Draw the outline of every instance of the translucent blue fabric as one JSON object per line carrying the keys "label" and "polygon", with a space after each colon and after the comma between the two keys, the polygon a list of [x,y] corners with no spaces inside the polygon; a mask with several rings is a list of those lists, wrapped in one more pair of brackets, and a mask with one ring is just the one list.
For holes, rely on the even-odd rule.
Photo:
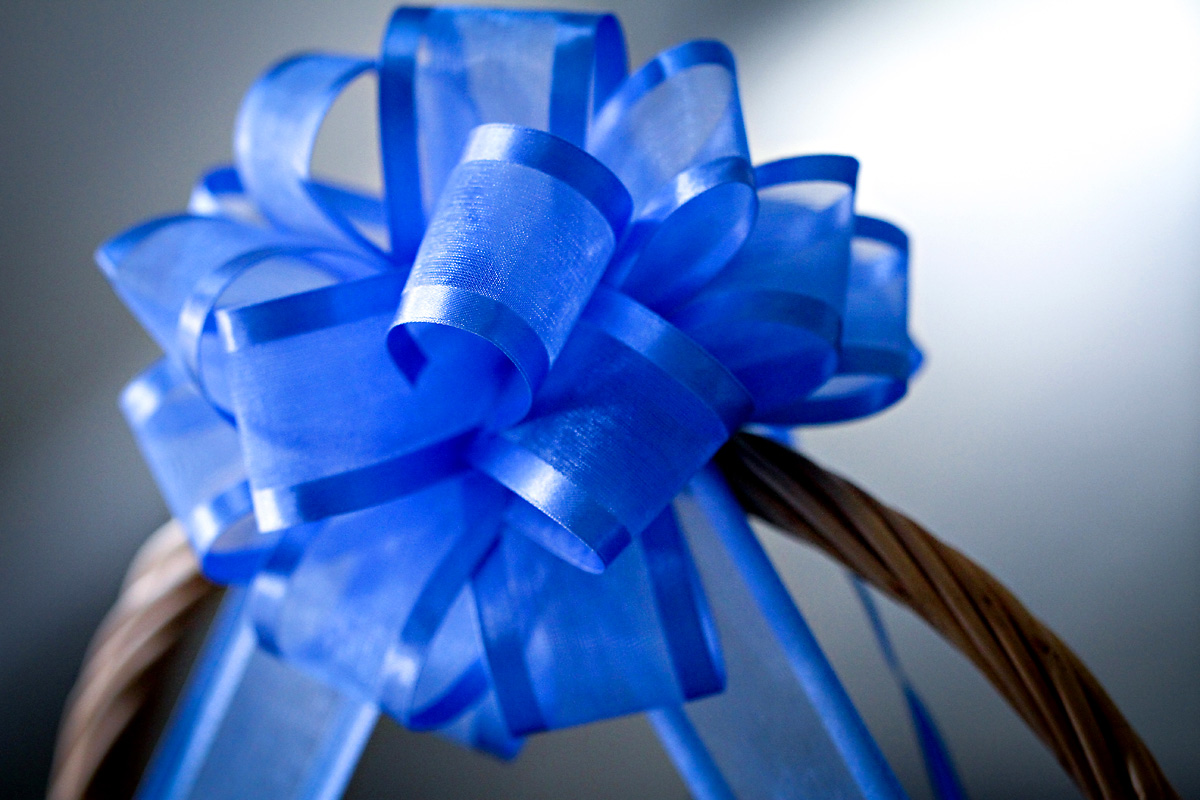
{"label": "translucent blue fabric", "polygon": [[756,423],[796,424],[794,407],[831,378],[837,364],[843,324],[853,325],[847,318],[847,289],[854,222],[853,205],[858,163],[846,156],[808,156],[776,162],[757,168],[759,215],[750,238],[734,259],[692,300],[672,315],[672,320],[727,365],[754,396]]}
{"label": "translucent blue fabric", "polygon": [[245,798],[306,798],[310,800],[335,800],[340,797],[379,715],[379,707],[369,699],[332,687],[271,657],[260,646],[246,610],[246,592],[235,588],[229,592],[189,679],[189,686],[175,708],[175,719],[160,742],[155,756],[137,791],[136,798],[166,800],[241,800]]}
{"label": "translucent blue fabric", "polygon": [[276,537],[261,533],[253,519],[250,492],[236,429],[201,396],[183,370],[163,358],[124,389],[120,406],[135,433],[173,516],[182,521],[205,574],[216,581],[231,582],[250,579],[274,546]]}
{"label": "translucent blue fabric", "polygon": [[[889,224],[854,215],[857,162],[845,156],[812,156],[751,167],[731,54],[717,42],[691,42],[666,51],[628,78],[621,29],[610,15],[470,9],[399,9],[390,21],[378,60],[323,54],[296,55],[268,71],[247,93],[235,130],[235,165],[206,173],[193,189],[187,213],[147,222],[105,244],[97,254],[105,275],[167,355],[128,389],[122,404],[171,509],[185,524],[207,575],[248,587],[243,615],[262,649],[325,686],[383,709],[403,722],[507,757],[525,734],[688,701],[722,691],[726,674],[711,607],[670,504],[724,442],[746,423],[793,424],[851,419],[898,401],[920,359],[907,334],[905,238]],[[343,87],[372,70],[378,75],[383,198],[320,182],[308,169],[321,121]]]}
{"label": "translucent blue fabric", "polygon": [[676,508],[716,611],[715,621],[726,654],[727,690],[684,706],[657,710],[650,717],[695,797],[750,800],[781,798],[903,798],[903,792],[878,750],[863,744],[871,740],[853,707],[746,520],[745,515],[714,466],[702,469],[676,501]]}
{"label": "translucent blue fabric", "polygon": [[831,423],[868,416],[895,403],[906,394],[909,379],[921,365],[922,356],[907,333],[908,240],[903,231],[888,222],[858,215],[854,220],[854,237],[852,245],[842,338],[834,376],[807,397],[793,404],[791,422],[798,424]]}

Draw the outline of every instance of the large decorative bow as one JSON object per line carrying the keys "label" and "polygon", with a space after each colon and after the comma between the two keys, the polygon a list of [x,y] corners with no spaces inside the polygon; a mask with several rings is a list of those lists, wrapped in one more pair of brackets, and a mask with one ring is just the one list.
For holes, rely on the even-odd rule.
{"label": "large decorative bow", "polygon": [[[126,389],[122,404],[172,511],[184,522],[206,574],[219,581],[250,584],[250,609],[262,645],[313,675],[373,699],[400,721],[502,754],[514,753],[521,735],[699,697],[723,688],[722,660],[705,598],[670,501],[735,431],[749,423],[787,426],[852,418],[878,411],[900,398],[920,358],[906,332],[906,239],[893,225],[853,214],[857,162],[845,156],[811,156],[751,167],[730,53],[717,42],[691,42],[666,51],[627,78],[622,34],[613,16],[485,10],[399,10],[391,20],[379,61],[306,54],[277,64],[249,90],[236,125],[234,167],[213,171],[195,188],[188,213],[144,223],[100,248],[101,268],[167,355]],[[384,200],[313,180],[308,165],[323,117],[342,88],[371,70],[378,74]]]}

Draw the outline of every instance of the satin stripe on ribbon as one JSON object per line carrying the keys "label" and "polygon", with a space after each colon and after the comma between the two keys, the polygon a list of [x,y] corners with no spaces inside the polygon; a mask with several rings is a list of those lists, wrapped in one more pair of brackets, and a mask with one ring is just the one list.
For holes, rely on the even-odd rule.
{"label": "satin stripe on ribbon", "polygon": [[[232,488],[217,495],[211,500],[195,507],[188,518],[189,525],[196,533],[195,548],[209,551],[220,534],[235,523],[249,516],[253,511],[248,483],[242,481]],[[210,552],[209,558],[219,555]],[[260,550],[266,553],[266,545]]]}
{"label": "satin stripe on ribbon", "polygon": [[249,253],[296,245],[298,240],[285,234],[245,226],[231,220],[190,215],[174,215],[144,223],[103,245],[97,252],[97,260],[118,293],[158,344],[183,365],[189,360],[180,349],[180,315],[199,283],[226,264]]}
{"label": "satin stripe on ribbon", "polygon": [[[472,579],[476,596],[490,598],[490,602],[479,604],[479,612],[486,650],[495,683],[504,689],[497,694],[508,728],[517,735],[547,729],[547,724],[539,705],[525,661],[524,642],[518,620],[518,609],[509,597],[507,576],[504,559],[488,557]],[[490,556],[500,549],[497,542]]]}
{"label": "satin stripe on ribbon", "polygon": [[468,433],[389,460],[297,485],[254,489],[252,495],[256,516],[263,531],[279,530],[324,518],[378,505],[414,492],[460,472],[466,467],[465,453],[474,433]]}
{"label": "satin stripe on ribbon", "polygon": [[843,381],[837,377],[827,385],[831,395],[810,397],[803,406],[802,415],[806,425],[835,424],[851,419],[869,416],[889,407],[904,397],[907,391],[907,381],[900,381],[887,378],[852,376],[849,380]]}
{"label": "satin stripe on ribbon", "polygon": [[706,352],[664,319],[620,293],[601,287],[596,293],[584,316],[586,320],[643,357],[694,394],[696,398],[712,408],[731,435],[751,416],[754,401],[737,380]]}
{"label": "satin stripe on ribbon", "polygon": [[736,323],[740,321],[774,323],[801,328],[826,341],[836,341],[840,333],[841,317],[837,310],[822,301],[799,294],[768,289],[742,291],[707,302],[692,303],[670,318],[673,323],[683,330],[697,330],[705,326]]}
{"label": "satin stripe on ribbon", "polygon": [[549,131],[580,147],[584,146],[591,117],[617,88],[626,75],[626,55],[623,35],[616,16],[560,13],[556,15],[559,23],[555,48],[549,106]]}
{"label": "satin stripe on ribbon", "polygon": [[322,532],[323,526],[318,523],[300,526],[292,526],[280,534],[278,542],[251,585],[246,604],[247,619],[254,628],[259,647],[273,656],[283,659],[288,651],[282,643],[283,617],[290,609],[287,603],[292,586],[291,579],[305,557],[307,548]]}
{"label": "satin stripe on ribbon", "polygon": [[241,483],[194,507],[183,523],[190,533],[192,545],[199,557],[202,571],[213,580],[225,583],[240,583],[249,580],[257,571],[275,544],[274,537],[259,532],[253,516],[253,507],[248,482]]}
{"label": "satin stripe on ribbon", "polygon": [[488,677],[481,661],[475,660],[445,692],[419,708],[416,699],[421,675],[430,646],[462,589],[492,549],[500,532],[500,509],[503,503],[503,493],[483,479],[471,481],[474,524],[469,524],[447,557],[436,567],[418,596],[393,646],[386,657],[387,671],[382,679],[389,685],[383,691],[389,698],[388,705],[401,721],[416,730],[429,730],[449,723],[480,699],[489,689]]}
{"label": "satin stripe on ribbon", "polygon": [[419,174],[416,101],[414,88],[417,54],[420,45],[421,29],[429,13],[429,9],[400,7],[394,11],[383,38],[379,66],[379,120],[382,169],[392,258],[398,264],[408,266],[415,256],[425,228],[425,219],[419,181],[413,178]]}
{"label": "satin stripe on ribbon", "polygon": [[[587,148],[613,169],[631,191],[635,207],[634,221],[605,279],[657,311],[673,306],[713,276],[739,248],[751,230],[757,204],[736,85],[732,54],[719,42],[696,41],[664,51],[634,74],[599,112]],[[677,116],[691,119],[698,132],[668,145],[646,139],[668,132],[657,130]],[[708,74],[717,69],[725,78],[716,82]],[[674,274],[674,280],[662,281],[662,274]]]}
{"label": "satin stripe on ribbon", "polygon": [[[587,296],[598,282],[630,210],[627,192],[607,169],[584,151],[548,133],[510,125],[488,124],[474,130],[458,166],[451,175],[409,277],[388,342],[394,358],[411,381],[420,373],[426,356],[478,361],[474,368],[486,374],[497,367],[468,352],[478,338],[493,345],[512,366],[502,380],[501,401],[492,416],[494,426],[510,425],[525,415],[544,376],[561,351]],[[599,233],[592,212],[605,221],[610,237],[588,242]],[[490,197],[491,203],[479,204],[479,194]],[[513,192],[513,184],[525,187],[524,193]],[[498,243],[483,247],[489,236]],[[557,249],[542,245],[553,241]]]}
{"label": "satin stripe on ribbon", "polygon": [[489,677],[482,661],[476,660],[467,671],[463,673],[448,690],[431,703],[410,713],[403,719],[412,730],[433,730],[458,717],[475,704],[490,688]]}
{"label": "satin stripe on ribbon", "polygon": [[101,245],[95,252],[95,261],[107,279],[114,284],[114,288],[120,293],[122,283],[121,266],[135,248],[156,232],[177,223],[185,222],[193,216],[189,214],[176,214],[149,220],[131,228]]}
{"label": "satin stripe on ribbon", "polygon": [[389,272],[355,283],[342,283],[320,290],[290,295],[219,315],[218,320],[227,350],[234,352],[250,347],[330,328],[386,313],[394,307],[396,294],[403,282],[403,276]]}
{"label": "satin stripe on ribbon", "polygon": [[891,376],[899,380],[905,380],[913,373],[920,363],[913,351],[903,352],[856,346],[847,346],[842,349],[839,359],[838,373],[851,375],[860,374]]}
{"label": "satin stripe on ribbon", "polygon": [[774,186],[803,181],[824,181],[844,184],[852,188],[856,186],[859,164],[856,158],[843,155],[809,155],[799,157],[784,159],[757,166],[755,172],[758,188],[763,189]]}
{"label": "satin stripe on ribbon", "polygon": [[222,217],[225,206],[223,201],[228,198],[243,195],[244,190],[235,168],[231,166],[221,166],[213,169],[204,174],[193,187],[187,206],[189,213],[205,216]]}
{"label": "satin stripe on ribbon", "polygon": [[[515,526],[556,554],[588,572],[599,573],[629,544],[630,534],[611,512],[594,501],[586,490],[561,471],[533,453],[521,448],[512,447],[497,438],[485,437],[474,444],[469,455],[472,464],[525,500],[528,504],[516,504],[509,510],[509,518]],[[544,515],[571,534],[563,537],[559,531],[548,531],[540,515]]]}
{"label": "satin stripe on ribbon", "polygon": [[502,419],[519,418],[528,407],[533,388],[540,385],[549,369],[549,358],[542,340],[524,319],[503,303],[471,291],[452,286],[418,285],[404,290],[397,314],[397,325],[389,333],[389,347],[399,367],[411,381],[416,382],[427,360],[422,350],[409,334],[415,324],[448,325],[493,344],[517,369],[524,381],[525,387],[511,409],[499,414]]}
{"label": "satin stripe on ribbon", "polygon": [[909,241],[905,232],[893,224],[881,219],[859,215],[856,219],[856,235],[871,239],[891,245],[907,257],[909,250]]}
{"label": "satin stripe on ribbon", "polygon": [[[320,264],[311,257],[323,255],[345,258],[344,252],[333,249],[294,246],[265,248],[244,253],[220,265],[199,278],[179,313],[177,332],[178,349],[201,392],[213,402],[222,413],[228,413],[226,407],[211,397],[204,371],[203,358],[203,337],[213,329],[215,309],[222,295],[249,270],[270,260],[290,258],[294,259],[309,258],[311,263]],[[349,277],[345,272],[326,266],[332,281]]]}
{"label": "satin stripe on ribbon", "polygon": [[[669,510],[664,512],[603,574],[582,577],[519,534],[507,531],[475,576],[474,585],[485,646],[507,723],[514,732],[526,733],[573,724],[591,718],[593,707],[608,707],[615,713],[671,703],[720,690],[723,675],[711,616],[691,560]],[[588,608],[607,608],[605,632],[593,634],[570,623],[590,616]],[[594,685],[587,679],[587,671],[601,666],[612,675],[607,688]],[[572,697],[574,706],[561,702],[563,697]]]}
{"label": "satin stripe on ribbon", "polygon": [[[461,619],[452,610],[471,607],[457,602],[468,579],[495,539],[504,493],[479,476],[458,479],[386,507],[288,531],[253,585],[252,617],[264,649],[326,681],[330,663],[347,658],[378,663],[356,673],[350,688],[374,699],[390,714],[416,730],[445,726],[480,706],[491,687],[481,661],[470,655],[458,665],[429,655],[430,647],[440,641],[446,627]],[[321,617],[324,603],[358,616],[352,630],[369,642],[396,626],[400,632],[386,646],[356,644],[335,616]],[[445,499],[460,493],[473,501],[466,518],[455,522],[453,509],[438,510],[432,499]],[[413,598],[387,591],[388,583],[402,580],[407,571],[421,589]],[[366,559],[358,562],[349,557],[356,542],[369,553]],[[412,530],[389,532],[396,520],[410,520]],[[428,535],[444,533],[446,540],[433,549]],[[501,755],[510,752],[513,744],[495,741]],[[426,673],[435,672],[429,688],[423,688]],[[332,567],[331,580],[320,577]],[[419,564],[422,555],[433,563]]]}
{"label": "satin stripe on ribbon", "polygon": [[786,159],[756,168],[760,214],[752,234],[732,261],[690,301],[670,314],[671,320],[717,356],[744,384],[755,399],[754,421],[769,424],[793,424],[798,413],[795,407],[835,373],[841,340],[853,227],[853,203],[858,162],[851,157],[826,155]]}
{"label": "satin stripe on ribbon", "polygon": [[667,509],[643,532],[642,543],[652,581],[658,614],[665,621],[670,621],[664,628],[672,660],[685,698],[692,699],[721,691],[725,685],[724,665],[719,658],[720,649],[717,634],[696,569],[689,556],[672,509]]}
{"label": "satin stripe on ribbon", "polygon": [[[670,310],[715,276],[745,241],[751,230],[757,205],[754,172],[748,161],[739,155],[721,158],[686,169],[648,199],[623,246],[626,253],[637,253],[636,257],[617,258],[610,280],[657,310]],[[678,260],[683,271],[679,280],[669,283],[661,281],[661,271],[671,260]]]}
{"label": "satin stripe on ribbon", "polygon": [[[607,287],[598,288],[570,347],[604,355],[610,363],[629,362],[630,370],[622,375],[593,370],[586,374],[575,372],[582,360],[567,358],[568,366],[550,378],[535,410],[522,425],[480,443],[472,454],[472,464],[522,497],[532,508],[516,506],[514,522],[534,540],[587,571],[601,571],[628,544],[628,533],[641,531],[667,503],[684,482],[751,413],[751,398],[724,367],[663,319],[635,301]],[[594,434],[608,440],[611,465],[599,463],[586,452],[587,443],[563,428],[567,425],[595,425]],[[650,480],[639,480],[638,463],[650,447],[678,452],[661,454],[662,464]],[[590,382],[589,396],[602,403],[594,412],[576,393],[580,382]],[[560,418],[554,410],[557,405],[569,410]],[[649,399],[636,387],[652,387]],[[626,419],[638,424],[618,425]]]}
{"label": "satin stripe on ribbon", "polygon": [[172,511],[182,523],[204,573],[221,582],[242,582],[251,578],[275,544],[276,537],[259,533],[253,520],[251,502],[235,431],[201,396],[183,369],[164,358],[139,376],[121,394],[121,408]]}
{"label": "satin stripe on ribbon", "polygon": [[488,124],[472,133],[459,164],[483,161],[494,161],[519,164],[541,172],[562,182],[579,193],[601,213],[613,232],[614,238],[619,238],[631,212],[631,201],[621,182],[602,164],[585,151],[562,138],[535,130],[514,125]]}
{"label": "satin stripe on ribbon", "polygon": [[648,62],[628,79],[610,101],[598,111],[595,126],[597,140],[608,134],[609,129],[616,126],[631,107],[673,75],[695,66],[709,64],[721,66],[730,71],[734,70],[734,59],[728,48],[718,41],[701,40],[682,44],[664,51]]}
{"label": "satin stripe on ribbon", "polygon": [[[907,333],[907,284],[908,238],[904,232],[889,222],[857,215],[854,221],[856,251],[852,249],[845,329],[835,376],[811,395],[792,404],[787,415],[794,421],[806,424],[832,423],[868,416],[888,408],[904,396],[910,379],[920,367],[923,358]],[[865,242],[883,246],[884,252],[863,252]]]}
{"label": "satin stripe on ribbon", "polygon": [[[187,207],[190,214],[217,218],[224,217],[259,226],[266,224],[248,198],[235,168],[231,166],[221,166],[206,172],[193,188]],[[350,188],[319,182],[309,182],[308,189],[323,207],[330,208],[354,224],[355,228],[369,238],[372,231],[386,232],[387,221],[385,205],[380,198],[372,197]]]}
{"label": "satin stripe on ribbon", "polygon": [[142,425],[163,408],[169,395],[180,383],[180,377],[167,360],[163,359],[148,368],[124,389],[121,395],[120,404],[128,423],[136,427]]}

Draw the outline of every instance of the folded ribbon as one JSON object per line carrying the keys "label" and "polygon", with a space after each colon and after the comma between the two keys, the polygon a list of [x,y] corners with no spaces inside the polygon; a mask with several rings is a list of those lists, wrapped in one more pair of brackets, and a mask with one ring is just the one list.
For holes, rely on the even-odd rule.
{"label": "folded ribbon", "polygon": [[[900,399],[920,357],[906,330],[906,239],[894,226],[853,214],[857,162],[843,156],[809,156],[751,168],[731,54],[718,42],[693,42],[668,50],[627,78],[622,33],[611,15],[403,8],[392,17],[378,62],[330,55],[299,55],[274,67],[249,91],[236,124],[234,168],[215,169],[195,187],[188,213],[142,224],[99,249],[100,267],[167,356],[126,388],[122,405],[172,511],[184,522],[206,574],[218,581],[250,584],[248,601],[261,645],[326,682],[372,698],[399,720],[503,755],[514,753],[523,734],[681,702],[721,690],[724,668],[705,596],[671,508],[671,500],[734,432],[747,423],[782,425],[843,420],[873,413]],[[378,75],[384,199],[314,181],[308,166],[322,119],[342,88],[371,71]]]}

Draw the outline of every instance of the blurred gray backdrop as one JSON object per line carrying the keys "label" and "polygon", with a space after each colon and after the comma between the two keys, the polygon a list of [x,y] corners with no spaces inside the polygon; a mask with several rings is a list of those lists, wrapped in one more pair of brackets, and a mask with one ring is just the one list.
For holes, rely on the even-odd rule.
{"label": "blurred gray backdrop", "polygon": [[[634,65],[683,38],[720,37],[736,52],[752,150],[758,161],[807,152],[848,152],[861,158],[860,207],[903,224],[914,238],[912,325],[929,358],[908,399],[881,418],[804,435],[811,453],[912,515],[993,571],[1082,655],[1140,730],[1184,796],[1200,797],[1200,226],[1200,6],[1165,0],[1116,5],[1099,2],[994,3],[742,0],[702,2],[611,2],[623,19]],[[229,158],[231,126],[242,92],[269,63],[299,48],[373,53],[390,8],[383,0],[335,3],[231,2],[58,3],[8,1],[0,18],[0,463],[0,797],[23,798],[42,794],[57,717],[88,640],[138,543],[167,516],[114,404],[119,390],[156,352],[92,266],[97,243],[144,217],[180,208],[197,173]],[[503,765],[383,721],[350,788],[354,797],[684,797],[685,791],[643,720],[634,718],[536,737],[515,765]],[[967,663],[905,611],[888,606],[901,654],[940,721],[973,798],[1077,797],[1046,752]],[[822,558],[765,530],[763,540],[912,796],[929,796],[902,707],[843,576]],[[338,176],[375,179],[371,87],[364,83],[339,104],[319,146],[318,162]]]}

